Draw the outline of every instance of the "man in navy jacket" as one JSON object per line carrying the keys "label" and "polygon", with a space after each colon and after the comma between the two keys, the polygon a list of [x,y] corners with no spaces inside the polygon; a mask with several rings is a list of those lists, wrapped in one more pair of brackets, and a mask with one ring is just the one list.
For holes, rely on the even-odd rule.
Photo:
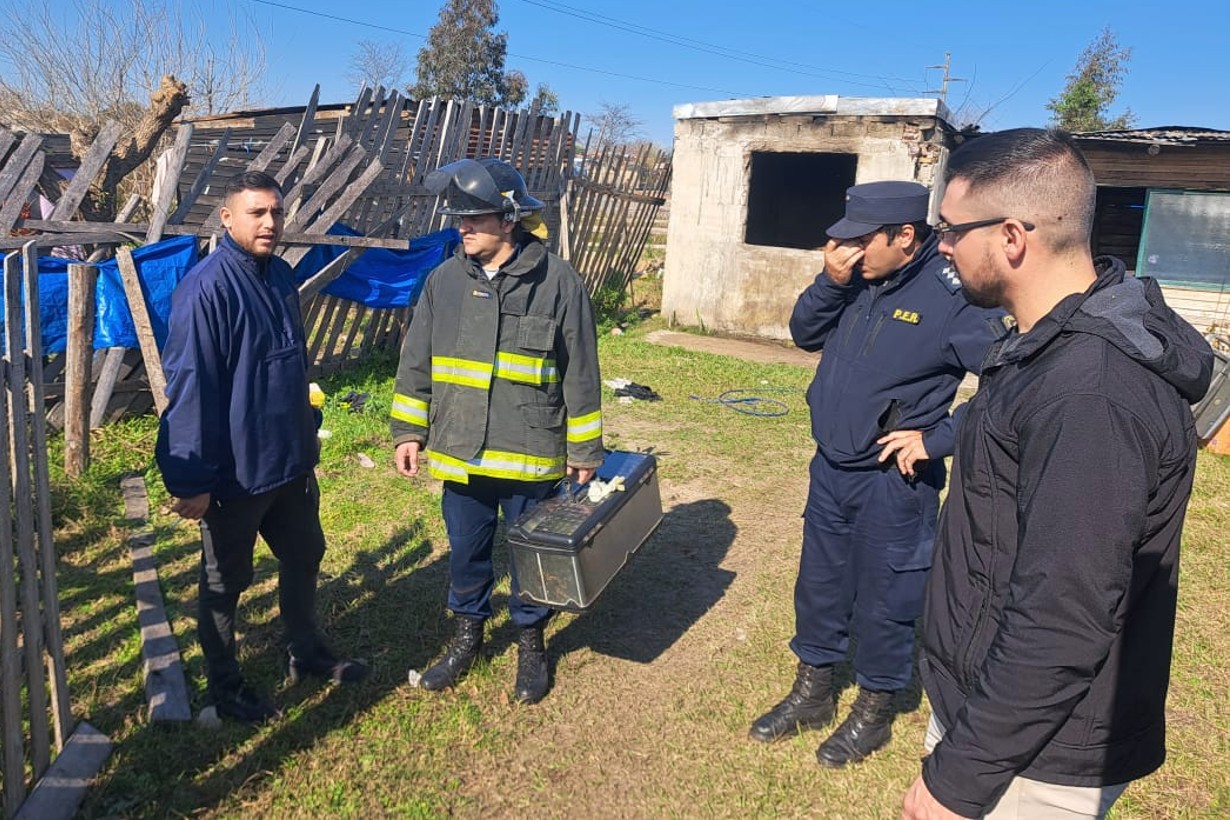
{"label": "man in navy jacket", "polygon": [[964,374],[978,371],[988,346],[1003,332],[1002,313],[973,307],[964,300],[957,278],[940,255],[926,221],[930,192],[918,183],[888,181],[856,185],[847,191],[846,217],[829,228],[824,270],[798,299],[789,326],[799,348],[824,351],[808,396],[817,451],[811,464],[800,567],[795,589],[796,633],[790,645],[800,662],[791,694],[752,724],[750,737],[767,742],[829,724],[835,717],[833,666],[846,657],[851,630],[859,637],[853,664],[859,692],[848,718],[816,749],[819,764],[833,768],[860,761],[890,740],[894,693],[905,688],[911,677],[914,623],[920,612],[925,575],[930,565],[939,493],[946,479],[943,458],[952,452],[954,424],[948,412]]}
{"label": "man in navy jacket", "polygon": [[177,515],[201,522],[202,554],[199,588],[198,633],[206,663],[210,699],[221,716],[254,723],[275,716],[276,709],[244,683],[236,655],[234,624],[239,595],[253,581],[253,549],[259,532],[279,561],[279,603],[288,643],[292,679],[304,674],[339,680],[358,680],[367,672],[361,662],[336,660],[317,632],[315,617],[316,577],[325,547],[314,468],[318,458],[318,416],[309,403],[304,337],[297,290],[288,264],[273,254],[284,225],[282,194],[277,181],[264,173],[248,172],[228,184],[220,216],[226,231],[217,249],[193,268],[175,290],[163,358],[169,403],[161,419],[155,455]]}

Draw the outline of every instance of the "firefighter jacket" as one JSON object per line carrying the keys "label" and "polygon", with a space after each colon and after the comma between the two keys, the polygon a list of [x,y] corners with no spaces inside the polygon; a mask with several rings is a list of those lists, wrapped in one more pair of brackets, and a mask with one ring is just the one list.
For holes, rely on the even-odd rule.
{"label": "firefighter jacket", "polygon": [[938,252],[938,240],[932,235],[907,265],[882,282],[869,282],[858,275],[846,286],[838,286],[823,271],[798,299],[789,324],[794,343],[804,351],[824,350],[808,395],[813,436],[825,458],[848,469],[875,467],[882,448],[875,440],[891,430],[922,430],[925,447],[932,460],[948,456],[953,450],[955,419],[948,413],[959,385],[966,372],[978,373],[989,346],[1004,333],[1003,311],[977,308],[965,301],[957,275]]}
{"label": "firefighter jacket", "polygon": [[180,498],[209,493],[217,500],[266,493],[310,472],[318,461],[317,429],[319,420],[308,402],[307,359],[297,290],[288,264],[276,256],[263,261],[244,251],[225,233],[216,250],[198,263],[175,289],[162,361],[166,375],[168,405],[160,420],[156,457],[167,491]]}
{"label": "firefighter jacket", "polygon": [[428,472],[436,478],[465,484],[471,475],[517,480],[546,480],[564,477],[566,466],[594,468],[603,462],[600,372],[593,312],[585,285],[573,268],[531,239],[492,279],[462,249],[435,269],[428,278],[403,343],[391,410],[394,445],[415,440],[426,445]]}

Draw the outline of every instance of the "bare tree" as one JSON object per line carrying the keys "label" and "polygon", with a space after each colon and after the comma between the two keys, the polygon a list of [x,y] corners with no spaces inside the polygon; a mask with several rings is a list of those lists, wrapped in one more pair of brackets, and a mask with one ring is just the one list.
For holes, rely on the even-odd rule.
{"label": "bare tree", "polygon": [[159,89],[163,75],[174,74],[187,85],[193,97],[192,114],[208,114],[248,106],[261,86],[265,62],[263,45],[251,35],[252,28],[232,20],[230,36],[220,44],[208,32],[199,10],[184,14],[180,4],[158,0],[130,0],[120,3],[74,0],[66,4],[47,0],[24,2],[0,0],[0,119],[15,129],[68,131],[82,120],[100,123],[103,119],[133,117],[132,105],[139,106]]}
{"label": "bare tree", "polygon": [[346,77],[348,81],[358,88],[365,86],[372,88],[382,87],[388,89],[400,87],[410,65],[410,58],[400,42],[363,40],[357,43],[356,51],[351,57]]}
{"label": "bare tree", "polygon": [[0,0],[0,124],[19,131],[70,133],[74,154],[81,158],[104,121],[117,120],[125,130],[102,177],[104,188],[92,193],[82,207],[91,217],[106,218],[115,211],[115,187],[120,179],[147,160],[170,123],[188,106],[193,114],[208,114],[251,105],[261,85],[264,67],[264,47],[253,35],[254,27],[232,19],[230,35],[222,41],[207,32],[205,19],[194,4],[186,15],[179,1],[131,0],[119,2],[32,0]]}
{"label": "bare tree", "polygon": [[594,147],[601,148],[610,145],[624,145],[635,141],[643,135],[643,121],[632,113],[631,107],[626,104],[616,104],[604,101],[600,105],[598,112],[586,116],[586,120],[592,129],[596,129],[597,133],[594,139]]}

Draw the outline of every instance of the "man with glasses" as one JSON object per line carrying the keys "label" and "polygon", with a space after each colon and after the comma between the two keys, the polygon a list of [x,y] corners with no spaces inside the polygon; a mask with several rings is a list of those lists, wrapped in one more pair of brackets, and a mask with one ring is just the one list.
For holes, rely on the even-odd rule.
{"label": "man with glasses", "polygon": [[973,307],[962,295],[959,280],[940,254],[927,220],[930,191],[918,183],[889,181],[857,185],[848,189],[845,217],[829,228],[823,270],[799,298],[789,323],[794,341],[802,350],[824,350],[808,398],[817,451],[812,461],[800,566],[795,589],[796,633],[790,645],[799,662],[792,692],[752,725],[749,736],[764,743],[830,724],[835,716],[834,665],[846,658],[852,630],[859,641],[852,662],[859,691],[849,716],[817,749],[818,763],[831,768],[857,762],[890,741],[894,694],[905,688],[911,677],[914,623],[921,610],[924,581],[930,564],[940,492],[945,480],[944,457],[952,453],[955,421],[948,412],[964,374],[977,373],[988,347],[1004,331],[1001,312]]}
{"label": "man with glasses", "polygon": [[1129,276],[1119,259],[1091,257],[1090,240],[1096,192],[1092,171],[1068,134],[1040,129],[1017,129],[978,137],[951,154],[941,211],[941,252],[951,259],[971,302],[1005,307],[1016,319],[1016,329],[993,347],[958,432],[952,486],[942,515],[925,611],[920,672],[933,710],[922,774],[905,797],[903,817],[1103,817],[1130,781],[1154,771],[1165,758],[1165,705],[1175,621],[1179,543],[1195,469],[1196,441],[1190,405],[1202,398],[1209,386],[1214,356],[1201,335],[1166,306],[1156,281]]}

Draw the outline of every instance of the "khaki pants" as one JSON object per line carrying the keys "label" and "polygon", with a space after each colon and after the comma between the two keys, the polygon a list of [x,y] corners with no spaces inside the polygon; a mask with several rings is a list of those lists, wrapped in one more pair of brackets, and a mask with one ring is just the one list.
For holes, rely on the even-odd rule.
{"label": "khaki pants", "polygon": [[[1018,776],[1011,781],[1008,789],[1000,799],[983,817],[987,820],[1042,820],[1046,818],[1104,818],[1109,809],[1127,787],[1127,783],[1101,787],[1082,787],[1051,784]],[[929,754],[944,736],[945,729],[933,714],[930,719],[925,737],[925,751]]]}

